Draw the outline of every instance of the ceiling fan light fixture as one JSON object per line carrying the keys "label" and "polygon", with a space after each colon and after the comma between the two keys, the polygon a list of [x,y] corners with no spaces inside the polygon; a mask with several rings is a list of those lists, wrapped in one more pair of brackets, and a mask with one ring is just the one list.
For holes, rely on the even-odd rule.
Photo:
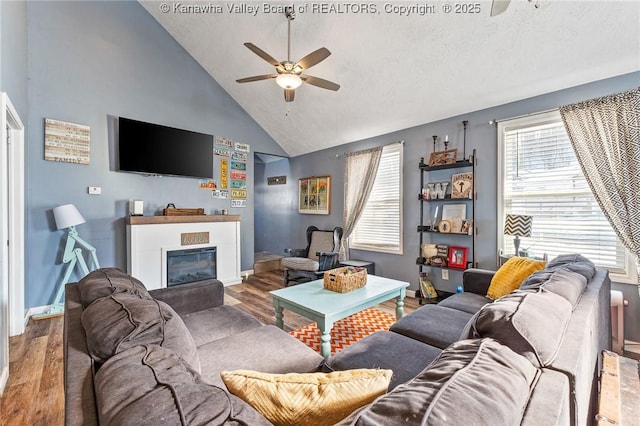
{"label": "ceiling fan light fixture", "polygon": [[276,77],[276,83],[284,89],[295,89],[300,86],[302,82],[301,78],[297,75],[293,74],[281,74]]}

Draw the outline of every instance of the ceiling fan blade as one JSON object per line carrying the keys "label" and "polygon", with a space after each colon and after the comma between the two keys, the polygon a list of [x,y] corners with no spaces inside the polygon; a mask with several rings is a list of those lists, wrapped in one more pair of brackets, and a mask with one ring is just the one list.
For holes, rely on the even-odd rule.
{"label": "ceiling fan blade", "polygon": [[296,66],[298,66],[303,69],[307,69],[317,64],[327,58],[332,53],[327,49],[323,47],[307,55],[297,62]]}
{"label": "ceiling fan blade", "polygon": [[262,75],[244,78],[236,80],[237,83],[243,83],[257,81],[275,78],[277,77],[277,74],[269,74],[265,75]]}
{"label": "ceiling fan blade", "polygon": [[243,44],[245,45],[245,46],[257,55],[267,62],[276,67],[281,66],[280,62],[275,59],[267,53],[258,47],[253,44],[249,42]]}
{"label": "ceiling fan blade", "polygon": [[496,16],[504,12],[508,7],[510,3],[510,0],[493,0],[492,5],[490,16]]}
{"label": "ceiling fan blade", "polygon": [[284,94],[285,102],[292,102],[294,101],[295,93],[295,89],[284,89]]}
{"label": "ceiling fan blade", "polygon": [[340,85],[330,81],[316,77],[311,76],[307,75],[300,75],[300,78],[305,82],[312,85],[325,89],[336,91],[340,88]]}

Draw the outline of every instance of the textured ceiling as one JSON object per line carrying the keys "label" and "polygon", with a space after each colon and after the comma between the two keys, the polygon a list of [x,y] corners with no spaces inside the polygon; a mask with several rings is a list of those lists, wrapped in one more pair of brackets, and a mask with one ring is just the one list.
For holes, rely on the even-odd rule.
{"label": "textured ceiling", "polygon": [[[283,13],[267,13],[263,6],[291,4],[283,2],[174,2],[141,1],[142,5],[204,68],[290,156],[294,156],[534,96],[593,81],[640,70],[640,2],[636,0],[616,1],[539,0],[539,7],[528,1],[514,0],[504,13],[490,18],[491,1],[478,1],[479,13],[444,13],[443,8],[456,6],[455,2],[370,2],[376,13],[357,12],[356,3],[328,2],[293,2],[298,12],[292,24],[291,58],[294,62],[320,47],[327,47],[333,54],[309,70],[308,74],[341,84],[340,91],[334,92],[304,84],[296,90],[295,102],[285,104],[282,91],[272,79],[239,85],[235,79],[274,72],[272,67],[242,45],[250,41],[280,61],[287,57],[287,20]],[[432,4],[433,13],[397,13],[388,7]],[[206,7],[219,6],[223,11],[216,13],[185,13],[184,5],[195,5]],[[229,10],[228,6],[243,7],[259,7],[256,14]],[[320,9],[334,7],[333,12]]]}

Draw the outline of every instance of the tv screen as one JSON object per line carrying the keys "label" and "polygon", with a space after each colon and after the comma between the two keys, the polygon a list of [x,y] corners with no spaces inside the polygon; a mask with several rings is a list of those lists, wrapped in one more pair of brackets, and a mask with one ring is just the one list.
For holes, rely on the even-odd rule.
{"label": "tv screen", "polygon": [[119,170],[124,171],[148,174],[184,176],[202,178],[213,178],[213,136],[206,134],[163,126],[120,117],[119,122],[118,144],[119,152]]}

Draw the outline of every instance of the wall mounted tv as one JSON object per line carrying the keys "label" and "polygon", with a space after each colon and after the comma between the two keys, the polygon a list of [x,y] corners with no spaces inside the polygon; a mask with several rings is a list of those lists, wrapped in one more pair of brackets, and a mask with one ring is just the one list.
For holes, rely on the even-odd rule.
{"label": "wall mounted tv", "polygon": [[213,178],[213,136],[206,134],[159,125],[120,117],[118,134],[119,166],[119,171],[135,172],[144,174],[181,176],[203,178]]}

